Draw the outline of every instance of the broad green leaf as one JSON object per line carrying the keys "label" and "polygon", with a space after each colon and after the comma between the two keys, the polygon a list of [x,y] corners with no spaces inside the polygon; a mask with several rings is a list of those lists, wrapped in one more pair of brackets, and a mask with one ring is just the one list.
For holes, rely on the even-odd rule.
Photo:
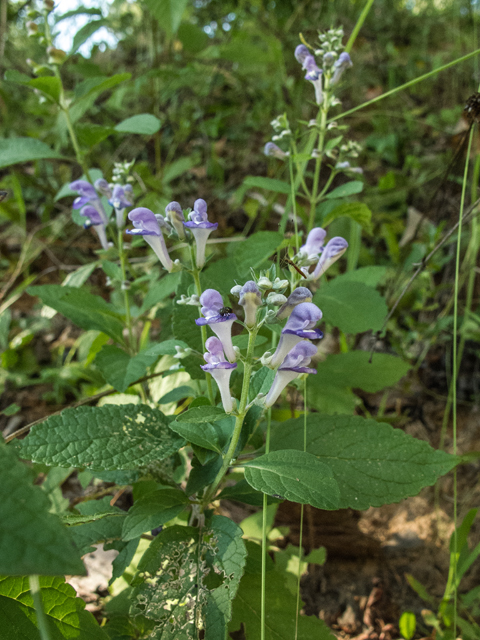
{"label": "broad green leaf", "polygon": [[184,441],[169,429],[167,418],[158,410],[145,405],[105,405],[101,407],[81,407],[74,409],[67,409],[57,416],[52,416],[33,428],[28,436],[20,442],[20,455],[27,459],[57,466],[65,466],[86,467],[97,470],[119,470],[138,469],[153,461],[163,460],[171,455],[184,445]]}
{"label": "broad green leaf", "polygon": [[187,495],[191,496],[213,482],[222,464],[222,458],[218,455],[216,458],[202,465],[196,457],[193,458],[192,463],[192,468],[190,472],[185,490]]}
{"label": "broad green leaf", "polygon": [[86,98],[92,95],[98,95],[104,91],[108,90],[131,78],[131,73],[122,73],[120,74],[116,74],[110,77],[100,76],[89,78],[76,86],[75,91],[75,100]]}
{"label": "broad green leaf", "polygon": [[76,508],[80,513],[83,518],[91,517],[93,520],[73,525],[68,528],[82,556],[95,550],[92,545],[102,543],[106,543],[116,540],[120,540],[122,536],[122,529],[127,513],[117,507],[110,505],[111,495],[99,500],[90,500],[76,505]]}
{"label": "broad green leaf", "polygon": [[180,25],[181,20],[188,3],[188,0],[145,0],[145,4],[151,13],[158,21],[160,28],[169,36],[175,35]]}
{"label": "broad green leaf", "polygon": [[182,399],[190,397],[195,397],[196,393],[190,386],[182,385],[165,394],[158,402],[158,404],[168,404],[173,402],[177,402]]}
{"label": "broad green leaf", "polygon": [[180,340],[174,339],[170,339],[172,340],[167,340],[149,347],[142,353],[146,356],[155,356],[155,357],[167,355],[175,355],[177,352],[175,348],[177,346],[184,348],[188,347],[187,343]]}
{"label": "broad green leaf", "polygon": [[217,453],[221,453],[221,448],[218,430],[216,429],[214,425],[207,422],[198,423],[178,422],[179,421],[170,423],[170,428],[177,433],[188,442]]}
{"label": "broad green leaf", "polygon": [[106,381],[110,384],[117,390],[121,392],[125,391],[130,385],[144,376],[148,367],[155,363],[158,357],[154,355],[146,355],[144,351],[134,356],[128,355],[124,350],[112,345],[104,345],[97,355],[94,361],[100,370]]}
{"label": "broad green leaf", "polygon": [[43,303],[57,311],[71,320],[80,327],[87,330],[92,329],[104,332],[118,342],[124,343],[123,332],[125,326],[121,315],[116,311],[115,307],[99,296],[94,295],[83,289],[72,287],[64,287],[60,285],[42,285],[28,288],[27,292],[31,295],[39,297]]}
{"label": "broad green leaf", "polygon": [[[365,509],[399,501],[407,497],[415,495],[424,487],[434,484],[438,478],[453,468],[458,462],[457,458],[444,452],[432,449],[426,442],[414,438],[399,429],[394,429],[389,425],[357,416],[323,416],[311,413],[308,417],[307,430],[307,451],[330,467],[340,489],[340,501],[337,508]],[[303,450],[303,417],[277,424],[272,435],[272,450],[292,449]]]}
{"label": "broad green leaf", "polygon": [[252,461],[245,464],[245,480],[257,490],[270,495],[302,504],[309,504],[321,509],[335,509],[339,508],[340,495],[337,483],[329,466],[319,461],[313,454],[294,450],[278,450],[259,457]]}
{"label": "broad green leaf", "polygon": [[[100,628],[93,615],[85,609],[85,602],[77,596],[73,587],[66,583],[64,577],[55,577],[39,576],[40,593],[49,633],[49,640],[110,640],[104,630]],[[2,640],[40,640],[40,634],[36,626],[36,614],[30,589],[28,577],[8,577],[0,576],[0,627],[2,631]]]}
{"label": "broad green leaf", "polygon": [[276,372],[271,369],[267,367],[263,367],[255,372],[250,380],[249,389],[249,401],[253,400],[259,393],[268,393],[269,390],[273,382]]}
{"label": "broad green leaf", "polygon": [[[298,621],[298,636],[295,629],[296,613],[296,600],[285,586],[284,576],[276,571],[269,571],[266,575],[266,613],[265,640],[291,640],[295,637],[299,640],[334,640],[335,636],[330,631],[326,624],[316,616],[310,616],[300,615]],[[228,630],[232,632],[239,630],[243,623],[246,638],[250,640],[261,640],[261,612],[260,608],[261,598],[261,574],[245,574],[240,583],[240,587],[233,604],[233,616]]]}
{"label": "broad green leaf", "polygon": [[321,288],[314,295],[313,302],[319,306],[323,313],[324,321],[340,329],[346,333],[354,334],[369,331],[377,331],[381,329],[388,312],[388,308],[384,299],[377,290],[367,286],[360,282],[339,281],[335,279],[322,284]]}
{"label": "broad green leaf", "polygon": [[365,203],[357,202],[353,202],[349,203],[343,203],[332,210],[322,221],[322,226],[326,227],[334,220],[342,216],[350,218],[361,225],[364,229],[370,233],[372,232],[372,223],[371,225],[372,212]]}
{"label": "broad green leaf", "polygon": [[[195,320],[199,315],[198,308],[190,305],[179,305],[174,302],[174,307],[172,317],[172,321],[173,335],[178,336],[191,348],[202,353],[202,344],[200,327],[195,324]],[[181,277],[181,281],[177,289],[176,294],[178,299],[182,294],[189,295],[194,292],[189,290],[191,282],[191,277],[183,270]],[[204,379],[204,373],[199,366],[190,367],[188,371],[193,379]],[[198,365],[202,364],[202,361],[198,360]],[[148,349],[147,353],[151,352]]]}
{"label": "broad green leaf", "polygon": [[87,281],[89,277],[97,267],[99,265],[95,262],[91,262],[93,263],[86,264],[80,267],[74,271],[68,274],[62,283],[62,286],[80,287]]}
{"label": "broad green leaf", "polygon": [[19,84],[28,85],[32,78],[28,75],[20,72],[14,69],[9,69],[5,71],[4,78],[5,82],[13,82]]}
{"label": "broad green leaf", "polygon": [[384,266],[368,266],[349,271],[336,277],[336,280],[355,282],[361,282],[367,286],[375,288],[384,278],[388,268]]}
{"label": "broad green leaf", "polygon": [[26,137],[11,137],[0,140],[0,168],[2,168],[16,164],[23,163],[40,159],[61,159],[62,155],[52,149],[47,145],[38,139]]}
{"label": "broad green leaf", "polygon": [[91,123],[77,123],[75,126],[75,130],[79,143],[81,147],[90,148],[101,142],[114,133],[114,129],[112,127]]}
{"label": "broad green leaf", "polygon": [[[262,506],[263,502],[263,494],[260,492],[252,488],[244,478],[232,486],[227,487],[215,498],[219,500],[232,500],[255,506]],[[281,502],[281,500],[268,495],[267,500],[268,505],[277,502]]]}
{"label": "broad green leaf", "polygon": [[353,195],[361,192],[364,187],[364,183],[361,181],[350,181],[334,189],[324,196],[326,199],[341,198]]}
{"label": "broad green leaf", "polygon": [[183,491],[169,488],[150,492],[135,502],[128,512],[123,525],[123,539],[128,541],[136,538],[146,532],[163,525],[181,513],[190,502]]}
{"label": "broad green leaf", "polygon": [[58,103],[60,98],[61,88],[61,83],[60,79],[55,76],[42,76],[44,77],[33,78],[27,85],[31,87],[40,91],[47,96],[51,98],[54,102]]}
{"label": "broad green leaf", "polygon": [[370,352],[357,350],[346,353],[328,355],[327,359],[317,365],[317,374],[308,377],[308,386],[314,391],[309,396],[309,400],[316,394],[322,393],[323,386],[343,388],[359,388],[370,393],[374,393],[386,387],[393,386],[409,371],[411,365],[397,357],[389,354],[379,353],[374,353],[370,364]]}
{"label": "broad green leaf", "polygon": [[180,282],[181,272],[170,274],[168,274],[151,286],[145,298],[141,308],[141,313],[143,313],[158,303],[171,295],[175,290]]}
{"label": "broad green leaf", "polygon": [[159,131],[161,124],[160,120],[155,116],[151,114],[140,114],[127,118],[115,126],[115,131],[120,132],[137,134],[152,135]]}
{"label": "broad green leaf", "polygon": [[182,44],[184,51],[193,54],[199,53],[208,46],[210,39],[203,29],[198,25],[186,22],[180,24],[178,31],[178,38]]}
{"label": "broad green leaf", "polygon": [[[321,380],[317,380],[318,373],[307,378],[307,391],[308,405],[322,413],[330,415],[337,414],[353,414],[357,403],[357,397],[348,386],[340,386],[325,380],[326,376],[322,375]],[[322,372],[324,371],[320,368],[324,363],[323,362],[317,366],[317,372]]]}
{"label": "broad green leaf", "polygon": [[0,444],[0,469],[1,507],[2,515],[0,519],[0,574],[15,575],[41,574],[46,575],[85,574],[85,569],[69,533],[56,515],[49,513],[50,503],[46,492],[32,485],[28,468],[21,463],[7,446]]}
{"label": "broad green leaf", "polygon": [[249,237],[243,242],[237,244],[232,248],[234,261],[239,274],[249,274],[251,268],[256,269],[265,263],[269,258],[276,251],[283,241],[283,235],[277,232],[265,231],[259,231]]}
{"label": "broad green leaf", "polygon": [[91,15],[96,15],[102,17],[102,13],[101,9],[95,8],[88,8],[84,6],[80,6],[79,8],[72,10],[68,11],[65,13],[55,17],[55,24],[58,24],[61,20],[78,15],[84,14]]}
{"label": "broad green leaf", "polygon": [[225,299],[227,302],[233,284],[240,278],[235,262],[230,258],[222,258],[211,263],[207,267],[202,273],[202,286],[204,289],[208,288],[212,288],[219,291],[219,292]]}
{"label": "broad green leaf", "polygon": [[260,188],[279,193],[287,194],[291,194],[291,187],[289,183],[276,179],[263,177],[249,176],[244,180],[244,184],[249,187]]}
{"label": "broad green leaf", "polygon": [[106,26],[109,24],[107,20],[101,18],[99,19],[90,21],[78,30],[74,37],[71,50],[70,49],[69,55],[73,54],[97,31],[102,27]]}
{"label": "broad green leaf", "polygon": [[203,423],[214,422],[227,416],[222,408],[209,406],[198,406],[200,407],[195,407],[177,416],[175,420],[179,423]]}
{"label": "broad green leaf", "polygon": [[201,163],[201,157],[195,154],[191,154],[193,155],[181,157],[165,166],[162,177],[162,183],[164,186]]}

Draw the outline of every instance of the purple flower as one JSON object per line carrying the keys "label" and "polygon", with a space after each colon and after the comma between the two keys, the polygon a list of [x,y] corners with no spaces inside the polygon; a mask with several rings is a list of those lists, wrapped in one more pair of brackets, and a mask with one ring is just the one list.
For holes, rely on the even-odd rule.
{"label": "purple flower", "polygon": [[171,224],[175,229],[180,239],[182,239],[185,237],[184,224],[185,220],[182,208],[178,202],[173,201],[168,204],[165,209],[166,218]]}
{"label": "purple flower", "polygon": [[306,45],[302,44],[301,44],[296,47],[296,48],[294,53],[295,57],[299,63],[303,65],[305,59],[309,54],[310,56],[310,52]]}
{"label": "purple flower", "polygon": [[316,64],[314,56],[310,55],[307,55],[304,60],[302,66],[306,71],[305,79],[312,82],[314,86],[316,103],[317,105],[321,104],[323,100],[322,79],[322,71]]}
{"label": "purple flower", "polygon": [[117,226],[119,229],[123,229],[125,221],[124,220],[124,214],[125,208],[130,207],[132,204],[131,198],[132,194],[132,188],[130,184],[123,187],[119,185],[114,185],[113,191],[109,200],[109,204],[115,208]]}
{"label": "purple flower", "polygon": [[72,182],[69,186],[72,191],[76,191],[80,195],[74,201],[72,208],[75,209],[80,209],[88,204],[96,208],[102,220],[104,225],[108,225],[108,219],[96,190],[90,183],[85,180],[77,180]]}
{"label": "purple flower", "polygon": [[289,316],[292,312],[295,307],[300,304],[306,302],[311,302],[312,298],[312,293],[308,288],[304,287],[298,287],[292,292],[285,303],[280,308],[277,313],[277,318],[283,319]]}
{"label": "purple flower", "polygon": [[219,292],[213,289],[206,289],[200,297],[201,311],[205,318],[199,318],[195,320],[196,324],[200,326],[208,325],[221,341],[225,354],[230,362],[236,362],[236,354],[233,348],[231,333],[233,323],[237,318],[235,314],[229,312],[228,308],[224,307],[223,300]]}
{"label": "purple flower", "polygon": [[233,364],[226,361],[224,353],[223,345],[220,339],[216,337],[209,337],[206,342],[205,345],[208,352],[204,354],[204,358],[207,363],[206,365],[201,365],[201,368],[212,375],[218,386],[221,396],[223,407],[226,413],[231,413],[233,410],[233,405],[229,387],[230,377],[233,370],[237,367],[236,363]]}
{"label": "purple flower", "polygon": [[194,204],[194,209],[189,215],[189,221],[182,224],[192,231],[196,244],[196,265],[199,270],[205,265],[205,250],[208,237],[212,231],[218,227],[218,223],[212,223],[208,221],[207,212],[207,203],[202,199],[197,199]]}
{"label": "purple flower", "polygon": [[257,284],[253,281],[247,281],[240,290],[239,304],[244,307],[245,317],[245,323],[248,328],[255,326],[257,309],[262,303],[261,294]]}
{"label": "purple flower", "polygon": [[312,358],[317,352],[317,347],[311,343],[306,341],[298,344],[291,349],[284,359],[276,374],[272,385],[265,399],[265,407],[271,407],[277,399],[285,387],[302,373],[317,373],[316,369],[308,367]]}
{"label": "purple flower", "polygon": [[105,179],[101,178],[101,179],[96,180],[94,184],[96,190],[108,199],[112,198],[112,191],[109,184]]}
{"label": "purple flower", "polygon": [[326,270],[337,260],[343,255],[348,247],[347,241],[341,237],[334,237],[326,245],[317,264],[313,273],[309,276],[309,280],[315,280],[325,273]]}
{"label": "purple flower", "polygon": [[164,220],[162,216],[156,215],[150,210],[143,207],[138,207],[129,212],[128,217],[135,227],[133,230],[127,229],[127,233],[134,235],[142,235],[147,243],[151,246],[165,269],[170,272],[173,266],[172,261],[168,253],[160,226]]}
{"label": "purple flower", "polygon": [[323,333],[319,330],[314,328],[317,323],[322,319],[322,311],[314,304],[310,302],[304,302],[295,306],[282,332],[278,346],[269,363],[270,368],[275,368],[280,365],[288,352],[299,342],[306,339],[314,340],[323,338]]}
{"label": "purple flower", "polygon": [[90,226],[94,226],[104,250],[108,250],[109,246],[107,239],[104,222],[100,214],[96,208],[90,205],[85,205],[80,211],[80,215],[86,218],[86,220],[84,224],[84,228],[89,228]]}
{"label": "purple flower", "polygon": [[308,260],[316,260],[318,256],[322,251],[323,246],[326,235],[326,231],[319,227],[318,227],[311,230],[307,237],[306,244],[300,247],[300,252],[305,255]]}
{"label": "purple flower", "polygon": [[275,157],[279,159],[284,159],[288,154],[281,149],[276,144],[272,142],[265,143],[264,151],[264,155],[271,157]]}
{"label": "purple flower", "polygon": [[334,74],[331,80],[331,86],[335,85],[339,81],[342,74],[344,70],[354,65],[353,64],[349,55],[346,51],[340,54],[338,59],[334,65]]}

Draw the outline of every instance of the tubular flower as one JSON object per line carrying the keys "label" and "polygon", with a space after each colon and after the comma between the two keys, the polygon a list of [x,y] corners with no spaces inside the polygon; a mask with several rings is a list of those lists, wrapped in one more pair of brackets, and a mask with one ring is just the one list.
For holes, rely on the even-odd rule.
{"label": "tubular flower", "polygon": [[283,159],[289,155],[289,153],[284,151],[273,142],[267,142],[264,147],[264,155],[271,157],[275,157],[279,159]]}
{"label": "tubular flower", "polygon": [[98,212],[102,220],[104,225],[108,225],[108,219],[96,190],[90,183],[85,180],[77,180],[72,182],[69,186],[72,191],[76,191],[80,195],[74,201],[72,208],[75,209],[80,209],[88,204],[94,207]]}
{"label": "tubular flower", "polygon": [[323,338],[323,333],[319,330],[314,328],[317,323],[322,317],[322,312],[316,305],[310,302],[304,302],[295,306],[282,332],[278,346],[269,363],[270,368],[277,368],[282,362],[288,352],[297,344],[302,340],[307,339],[314,340]]}
{"label": "tubular flower", "polygon": [[308,288],[304,287],[298,287],[293,291],[287,299],[285,303],[281,306],[277,313],[277,318],[282,319],[287,318],[292,312],[295,307],[299,304],[312,301],[312,293]]}
{"label": "tubular flower", "polygon": [[205,265],[205,250],[208,237],[212,231],[218,227],[218,223],[212,223],[208,221],[207,212],[207,203],[202,199],[197,199],[194,204],[194,209],[189,215],[189,221],[183,223],[184,226],[190,229],[194,236],[196,244],[196,265],[199,270]]}
{"label": "tubular flower", "polygon": [[132,189],[131,185],[126,185],[123,187],[117,184],[113,188],[112,194],[109,200],[109,204],[114,207],[116,216],[116,221],[118,229],[123,229],[125,223],[124,214],[126,208],[132,206],[131,196],[132,198]]}
{"label": "tubular flower", "polygon": [[245,323],[248,328],[255,326],[257,309],[262,303],[261,294],[257,284],[253,281],[248,281],[243,286],[240,292],[239,304],[244,307],[245,317]]}
{"label": "tubular flower", "polygon": [[184,239],[185,237],[184,224],[185,220],[182,208],[178,202],[174,201],[168,204],[165,209],[166,218],[175,229],[180,239]]}
{"label": "tubular flower", "polygon": [[276,374],[272,385],[265,399],[265,407],[268,408],[272,406],[285,387],[302,373],[317,373],[316,369],[308,367],[312,358],[317,352],[317,347],[311,343],[306,341],[298,344],[291,349],[284,359]]}
{"label": "tubular flower", "polygon": [[128,217],[135,227],[133,230],[127,229],[127,233],[134,235],[142,235],[147,243],[151,246],[165,269],[170,272],[173,266],[173,263],[168,253],[160,226],[164,221],[162,216],[156,215],[148,208],[138,207],[129,212]]}
{"label": "tubular flower", "polygon": [[229,387],[229,384],[232,371],[237,367],[236,363],[233,364],[226,361],[224,353],[223,345],[220,339],[216,337],[209,337],[205,344],[207,351],[204,355],[204,359],[208,364],[200,366],[203,370],[211,374],[218,386],[221,396],[223,407],[226,413],[231,413],[233,410],[233,405]]}
{"label": "tubular flower", "polygon": [[296,47],[296,48],[294,53],[295,57],[299,63],[303,65],[305,58],[310,55],[310,52],[306,45],[301,44]]}
{"label": "tubular flower", "polygon": [[109,184],[105,179],[101,178],[101,179],[96,180],[94,184],[96,191],[100,193],[108,199],[112,198],[112,191]]}
{"label": "tubular flower", "polygon": [[231,333],[233,322],[238,318],[228,307],[224,307],[222,298],[219,292],[213,289],[206,289],[200,297],[201,311],[204,317],[194,320],[198,326],[208,325],[221,341],[225,354],[230,362],[236,362],[236,354],[233,348]]}
{"label": "tubular flower", "polygon": [[334,65],[334,72],[333,76],[331,80],[331,85],[337,84],[344,70],[348,68],[354,66],[349,55],[347,52],[342,52],[337,60]]}
{"label": "tubular flower", "polygon": [[315,280],[325,273],[326,270],[337,260],[343,255],[348,247],[348,243],[344,238],[338,237],[334,237],[328,242],[323,251],[313,273],[309,277],[310,280]]}
{"label": "tubular flower", "polygon": [[306,243],[300,247],[299,254],[300,260],[304,263],[312,264],[318,261],[318,256],[322,251],[324,242],[326,235],[326,231],[322,228],[318,227],[311,230],[307,237]]}
{"label": "tubular flower", "polygon": [[96,208],[90,205],[85,205],[80,211],[80,215],[86,218],[86,220],[84,224],[84,228],[88,228],[94,226],[104,250],[108,250],[109,246],[107,239],[104,222],[100,214]]}

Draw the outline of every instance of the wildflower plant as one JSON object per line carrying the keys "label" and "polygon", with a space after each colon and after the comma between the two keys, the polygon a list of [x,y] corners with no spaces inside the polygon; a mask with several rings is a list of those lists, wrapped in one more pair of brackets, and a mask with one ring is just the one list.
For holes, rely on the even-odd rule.
{"label": "wildflower plant", "polygon": [[[307,126],[308,138],[302,151],[285,114],[273,121],[274,135],[264,152],[289,164],[290,198],[277,231],[261,231],[228,246],[227,256],[215,261],[211,236],[219,230],[204,199],[190,203],[171,201],[162,212],[134,204],[140,196],[130,178],[134,166],[116,166],[111,184],[101,177],[91,183],[87,166],[84,177],[69,184],[76,197],[73,206],[99,234],[99,264],[115,286],[110,301],[77,286],[43,285],[30,287],[28,292],[93,335],[91,358],[117,403],[69,408],[33,426],[28,436],[13,447],[0,446],[0,480],[21,500],[36,494],[29,525],[36,542],[23,551],[25,521],[13,518],[7,522],[8,533],[22,542],[0,562],[0,572],[11,576],[82,574],[81,557],[100,541],[120,552],[113,563],[113,580],[123,581],[102,629],[88,615],[78,623],[87,637],[163,638],[221,640],[244,624],[247,638],[256,636],[265,623],[266,582],[276,586],[269,622],[272,637],[294,637],[296,624],[299,637],[333,638],[321,619],[295,619],[298,609],[275,567],[267,572],[266,510],[285,500],[329,510],[377,506],[413,495],[455,466],[457,459],[387,424],[347,411],[308,411],[354,387],[375,391],[397,381],[409,368],[397,357],[379,353],[372,373],[367,368],[368,353],[352,349],[349,335],[378,329],[378,318],[367,305],[385,306],[375,287],[344,274],[328,279],[327,271],[346,270],[349,243],[326,228],[340,213],[321,211],[335,176],[356,174],[357,145],[344,139],[344,129],[327,120],[330,110],[340,103],[335,92],[353,63],[342,45],[343,31],[336,29],[320,35],[319,48],[300,44],[294,53],[314,91],[318,115]],[[83,502],[63,514],[64,524],[46,509],[41,489],[30,487],[17,456],[50,467],[78,470],[84,482],[113,482],[118,493],[132,487],[133,506],[126,512],[104,497]],[[222,511],[222,499],[264,507],[263,547]],[[323,336],[334,329],[340,333],[341,354],[321,355]],[[134,263],[129,237],[148,244],[147,260]],[[262,603],[260,619],[245,612],[245,601]],[[30,581],[32,595],[48,587],[48,577]],[[282,421],[281,399],[288,397],[292,418]],[[288,266],[267,259],[287,248]],[[297,213],[297,197],[310,203],[307,215]],[[349,371],[334,366],[331,357],[351,362]],[[356,190],[339,185],[340,193],[352,195]],[[321,184],[324,163],[331,173]],[[357,211],[350,219],[366,224]],[[154,334],[154,321],[161,325],[160,336]],[[309,163],[314,164],[312,177],[306,174]],[[42,603],[34,602],[41,620]]]}

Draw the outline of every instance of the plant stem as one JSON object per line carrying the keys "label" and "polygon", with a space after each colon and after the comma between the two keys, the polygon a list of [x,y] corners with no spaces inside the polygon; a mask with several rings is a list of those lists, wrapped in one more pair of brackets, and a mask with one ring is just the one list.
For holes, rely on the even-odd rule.
{"label": "plant stem", "polygon": [[317,201],[317,197],[323,156],[323,150],[327,123],[327,119],[329,104],[329,80],[328,76],[325,76],[325,83],[323,93],[323,101],[320,110],[320,119],[318,135],[317,153],[318,153],[315,164],[314,177],[314,181],[310,197],[310,208],[308,225],[307,229],[307,233],[311,231],[314,225]]}
{"label": "plant stem", "polygon": [[[299,544],[298,564],[297,587],[296,611],[295,640],[298,638],[298,626],[300,610],[300,593],[301,571],[301,566],[303,551],[303,535],[304,513],[304,504],[301,504],[300,521]],[[303,392],[304,398],[304,427],[303,434],[304,438],[303,447],[303,451],[306,452],[307,446],[307,378],[305,375]]]}
{"label": "plant stem", "polygon": [[[132,323],[128,290],[124,288],[124,298],[126,322],[129,338],[129,350],[134,354],[136,350],[134,346],[132,327]],[[121,229],[118,229],[118,234],[117,238],[118,242],[118,249],[120,260],[122,275],[122,287],[126,280],[126,274],[125,253],[123,243],[123,233]]]}
{"label": "plant stem", "polygon": [[[202,293],[200,278],[200,272],[197,267],[194,252],[192,245],[189,245],[192,267],[192,273],[195,285],[197,295],[200,297]],[[212,379],[211,374],[205,371],[205,376],[208,398],[213,407],[215,403],[215,397],[213,392]],[[207,338],[207,334],[206,325],[201,326],[202,353],[205,353],[205,345]],[[199,317],[202,317],[200,309],[199,311]]]}
{"label": "plant stem", "polygon": [[220,483],[227,472],[233,458],[241,432],[245,416],[247,412],[246,408],[247,404],[251,373],[253,365],[253,353],[258,329],[255,327],[249,331],[249,338],[246,359],[245,358],[242,390],[238,412],[235,423],[234,429],[229,447],[224,457],[223,463],[215,479],[206,493],[203,502],[205,506],[209,504],[215,493]]}
{"label": "plant stem", "polygon": [[[262,513],[262,541],[261,576],[261,640],[265,640],[266,601],[266,566],[267,544],[267,494],[263,494]],[[265,453],[268,454],[270,449],[271,410],[269,407],[267,415],[266,441],[265,448]]]}
{"label": "plant stem", "polygon": [[32,596],[37,620],[37,626],[40,634],[41,640],[50,640],[50,635],[48,629],[47,620],[44,611],[42,602],[38,575],[30,575],[29,580],[30,592]]}

